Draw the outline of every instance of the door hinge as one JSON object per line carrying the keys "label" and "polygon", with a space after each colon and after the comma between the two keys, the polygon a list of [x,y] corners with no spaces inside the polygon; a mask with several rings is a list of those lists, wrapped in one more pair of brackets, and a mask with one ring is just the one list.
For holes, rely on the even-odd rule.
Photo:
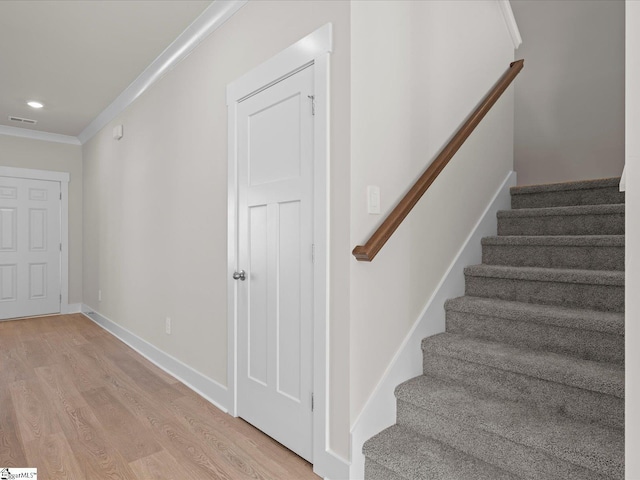
{"label": "door hinge", "polygon": [[311,396],[311,410],[313,413],[314,409],[314,395],[312,391]]}
{"label": "door hinge", "polygon": [[59,246],[59,250],[62,251],[62,245],[60,242]]}
{"label": "door hinge", "polygon": [[308,95],[308,97],[311,101],[312,111],[312,115],[315,115],[315,96],[313,95]]}
{"label": "door hinge", "polygon": [[315,244],[312,244],[311,249],[312,264],[313,263],[315,263]]}

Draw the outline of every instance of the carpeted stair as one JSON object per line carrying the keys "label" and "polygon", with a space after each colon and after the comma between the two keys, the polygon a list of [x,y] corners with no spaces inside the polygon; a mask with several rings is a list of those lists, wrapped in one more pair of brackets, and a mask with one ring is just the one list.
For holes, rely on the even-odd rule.
{"label": "carpeted stair", "polygon": [[465,268],[466,295],[446,302],[446,332],[423,340],[423,374],[396,387],[397,423],[369,440],[364,445],[366,480],[446,480],[543,479],[587,480],[624,478],[624,195],[618,191],[619,178],[511,188],[512,210],[498,212],[498,236],[482,239],[483,264]]}

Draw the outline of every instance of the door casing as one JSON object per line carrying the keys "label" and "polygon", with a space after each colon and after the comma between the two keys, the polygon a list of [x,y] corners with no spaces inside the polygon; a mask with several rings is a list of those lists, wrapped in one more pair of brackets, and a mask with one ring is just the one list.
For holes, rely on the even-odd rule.
{"label": "door casing", "polygon": [[36,180],[40,180],[56,182],[60,183],[61,197],[61,241],[62,245],[61,256],[61,269],[60,273],[61,301],[60,314],[72,313],[68,301],[68,267],[69,263],[68,246],[68,185],[70,177],[69,173],[43,170],[29,169],[0,166],[0,176]]}
{"label": "door casing", "polygon": [[328,400],[329,394],[328,371],[328,277],[329,257],[328,253],[329,177],[329,56],[332,50],[332,24],[326,24],[236,80],[227,86],[228,128],[228,369],[227,381],[229,413],[237,417],[236,373],[237,369],[237,281],[232,279],[233,273],[240,267],[237,263],[238,255],[238,196],[236,110],[239,102],[290,76],[306,66],[314,65],[315,96],[313,181],[314,185],[313,214],[314,245],[313,338],[314,345],[313,374],[314,407],[313,416],[313,457],[314,471],[322,477],[327,476],[332,469],[331,465],[335,460],[328,447]]}

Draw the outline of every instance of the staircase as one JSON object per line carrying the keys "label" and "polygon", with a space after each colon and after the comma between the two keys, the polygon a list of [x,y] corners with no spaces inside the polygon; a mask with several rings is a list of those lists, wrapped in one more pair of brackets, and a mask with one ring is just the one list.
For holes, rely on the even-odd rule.
{"label": "staircase", "polygon": [[366,480],[398,480],[443,479],[451,480],[546,479],[581,480],[624,479],[624,195],[618,191],[619,178],[511,188],[512,210],[498,212],[498,236],[482,239],[483,263],[465,268],[466,295],[446,302],[446,332],[423,340],[423,375],[397,386],[397,423],[364,443]]}

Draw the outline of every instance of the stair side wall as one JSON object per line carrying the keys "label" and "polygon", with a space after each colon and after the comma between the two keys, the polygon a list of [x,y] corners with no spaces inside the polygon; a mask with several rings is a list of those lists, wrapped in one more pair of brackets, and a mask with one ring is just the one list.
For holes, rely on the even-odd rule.
{"label": "stair side wall", "polygon": [[464,289],[464,277],[461,273],[466,265],[479,263],[481,258],[480,243],[482,238],[496,232],[496,212],[509,206],[510,199],[509,188],[516,184],[516,172],[510,172],[496,192],[479,220],[450,265],[445,275],[415,324],[404,340],[354,425],[352,429],[352,448],[351,479],[362,479],[364,475],[364,456],[361,449],[365,441],[380,431],[396,422],[396,399],[393,392],[399,384],[422,373],[423,365],[423,357],[420,345],[424,338],[444,331],[445,319],[444,301],[462,293]]}

